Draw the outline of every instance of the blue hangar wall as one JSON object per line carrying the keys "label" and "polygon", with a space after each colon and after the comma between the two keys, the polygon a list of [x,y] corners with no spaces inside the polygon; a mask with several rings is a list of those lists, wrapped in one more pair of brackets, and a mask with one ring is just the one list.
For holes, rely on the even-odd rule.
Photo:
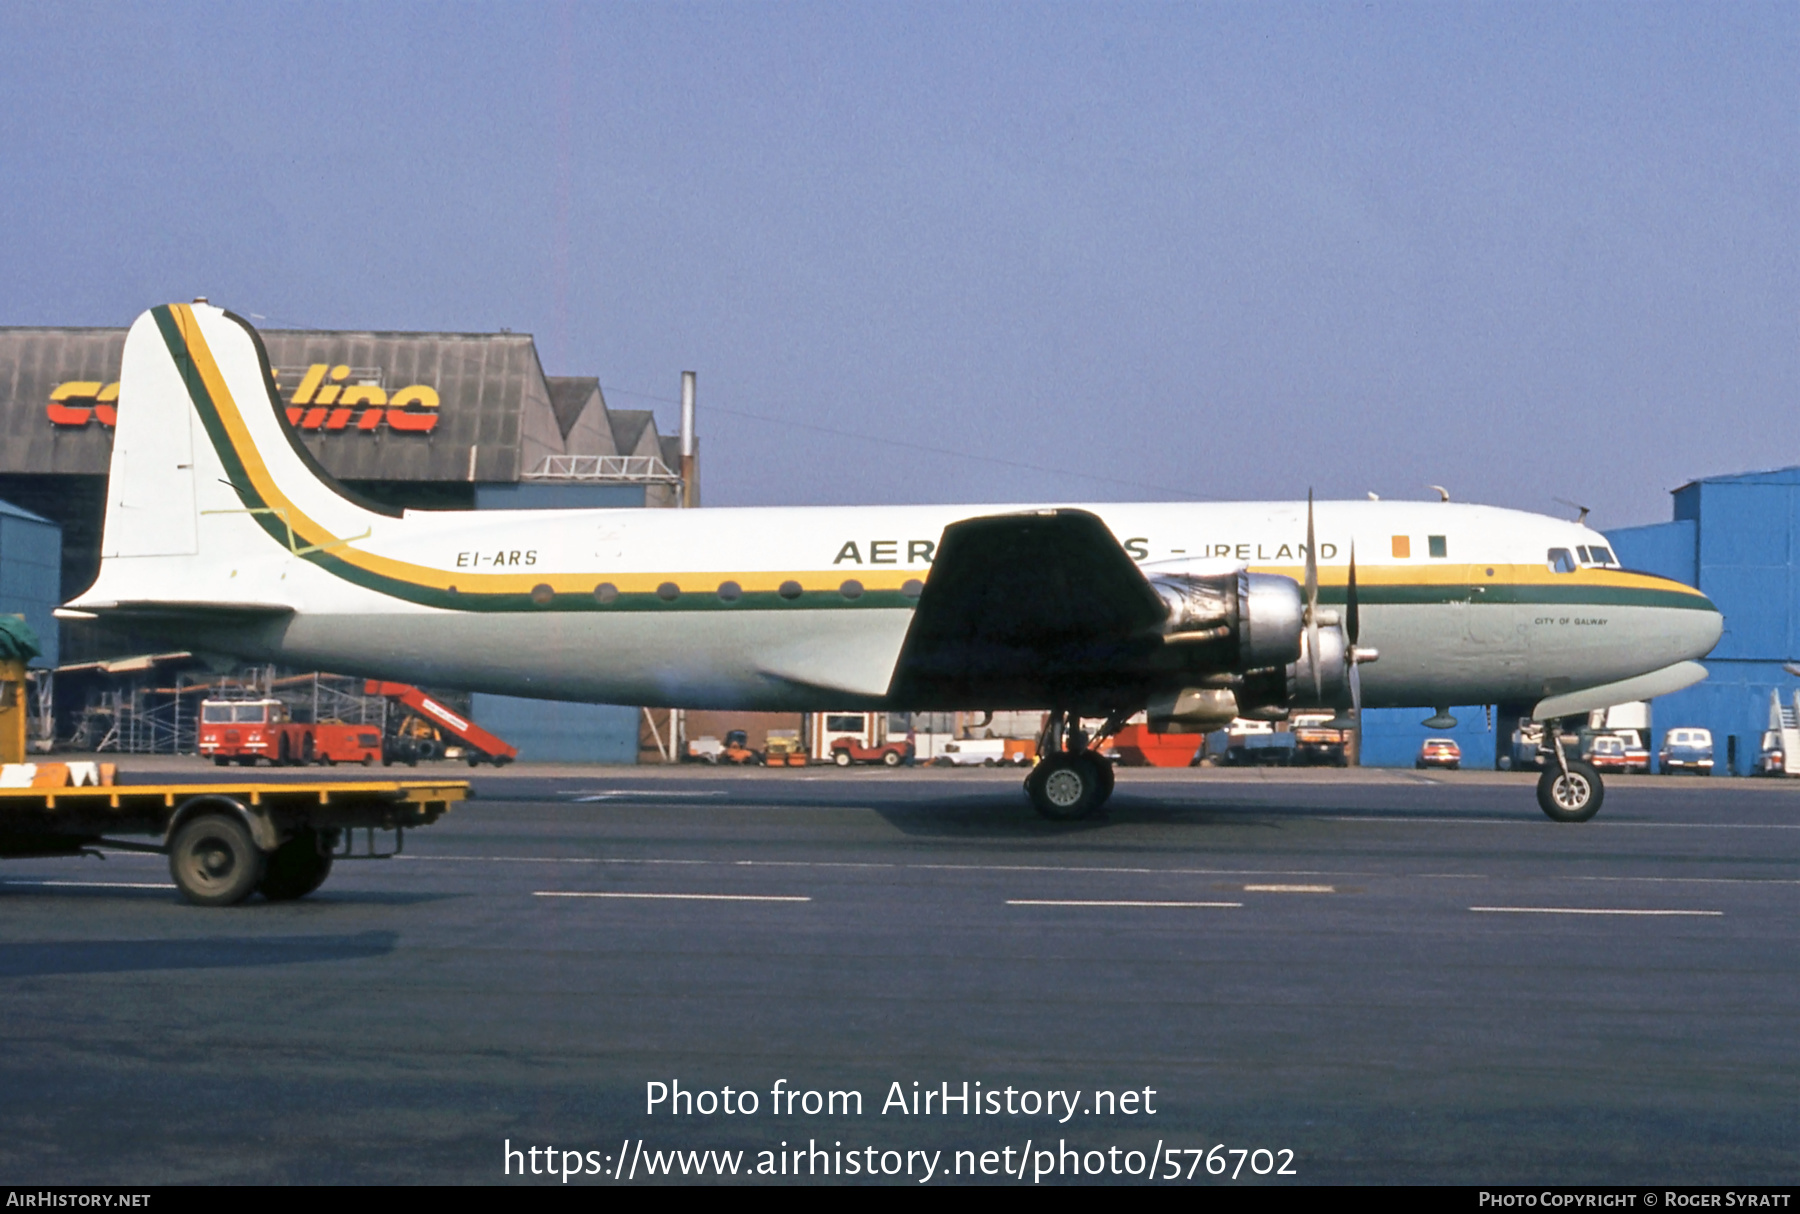
{"label": "blue hangar wall", "polygon": [[1675,491],[1672,522],[1607,532],[1623,565],[1684,582],[1705,592],[1725,616],[1723,637],[1704,662],[1710,677],[1695,687],[1653,701],[1653,751],[1668,729],[1683,726],[1708,727],[1714,738],[1716,775],[1728,774],[1729,753],[1735,743],[1737,773],[1748,774],[1754,767],[1774,691],[1790,704],[1800,681],[1782,666],[1800,659],[1800,466],[1696,480]]}
{"label": "blue hangar wall", "polygon": [[[639,710],[633,707],[573,703],[475,692],[471,699],[471,714],[480,725],[519,748],[521,760],[546,762],[635,763],[638,756]],[[645,507],[645,491],[641,485],[524,484],[477,487],[476,509],[525,509]]]}
{"label": "blue hangar wall", "polygon": [[0,614],[22,615],[37,637],[44,653],[29,664],[34,667],[53,668],[58,664],[58,625],[52,613],[61,603],[62,532],[59,525],[0,500]]}

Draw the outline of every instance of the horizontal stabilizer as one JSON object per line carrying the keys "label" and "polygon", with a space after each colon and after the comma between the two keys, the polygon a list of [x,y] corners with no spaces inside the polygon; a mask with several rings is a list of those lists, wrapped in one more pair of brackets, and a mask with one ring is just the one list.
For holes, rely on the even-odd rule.
{"label": "horizontal stabilizer", "polygon": [[225,622],[258,620],[290,615],[295,611],[291,605],[270,603],[211,601],[152,600],[113,602],[83,602],[79,609],[57,608],[54,615],[64,619],[153,620],[184,620]]}

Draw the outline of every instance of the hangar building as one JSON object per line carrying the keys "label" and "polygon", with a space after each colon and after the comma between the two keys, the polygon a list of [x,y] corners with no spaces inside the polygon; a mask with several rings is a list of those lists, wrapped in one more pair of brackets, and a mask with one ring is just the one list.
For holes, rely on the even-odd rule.
{"label": "hangar building", "polygon": [[[596,378],[546,376],[529,334],[379,332],[261,329],[288,416],[323,467],[355,490],[386,504],[417,509],[675,506],[681,503],[679,438],[659,434],[651,411],[611,409]],[[87,588],[96,573],[125,328],[0,327],[0,499],[20,508],[0,521],[0,546],[8,542],[14,519],[46,521],[62,530],[61,563],[49,588],[59,603]],[[637,710],[480,696],[472,710],[497,734],[516,733],[527,758],[634,761],[638,748]],[[142,642],[89,624],[64,622],[59,628],[33,617],[31,622],[65,665],[146,652]]]}

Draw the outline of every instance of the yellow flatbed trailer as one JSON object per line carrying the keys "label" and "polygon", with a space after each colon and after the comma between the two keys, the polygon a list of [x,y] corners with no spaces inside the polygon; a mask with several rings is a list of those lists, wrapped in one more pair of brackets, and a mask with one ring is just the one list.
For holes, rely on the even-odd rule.
{"label": "yellow flatbed trailer", "polygon": [[[0,858],[76,855],[98,846],[168,854],[173,879],[185,898],[199,905],[232,905],[259,891],[271,901],[303,897],[323,884],[335,860],[385,858],[399,853],[406,828],[430,825],[455,803],[474,795],[468,781],[361,781],[155,784],[0,789]],[[374,831],[395,831],[393,851],[377,854]],[[367,831],[367,852],[355,854],[353,831]],[[117,840],[120,834],[159,836],[157,844]]]}

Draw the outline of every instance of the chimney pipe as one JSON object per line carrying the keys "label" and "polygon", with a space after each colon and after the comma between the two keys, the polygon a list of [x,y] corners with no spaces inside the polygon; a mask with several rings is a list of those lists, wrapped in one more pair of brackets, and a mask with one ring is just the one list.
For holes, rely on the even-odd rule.
{"label": "chimney pipe", "polygon": [[696,372],[684,371],[682,375],[682,405],[680,429],[680,448],[681,504],[685,509],[698,506],[698,489],[696,473],[696,437],[695,432]]}

